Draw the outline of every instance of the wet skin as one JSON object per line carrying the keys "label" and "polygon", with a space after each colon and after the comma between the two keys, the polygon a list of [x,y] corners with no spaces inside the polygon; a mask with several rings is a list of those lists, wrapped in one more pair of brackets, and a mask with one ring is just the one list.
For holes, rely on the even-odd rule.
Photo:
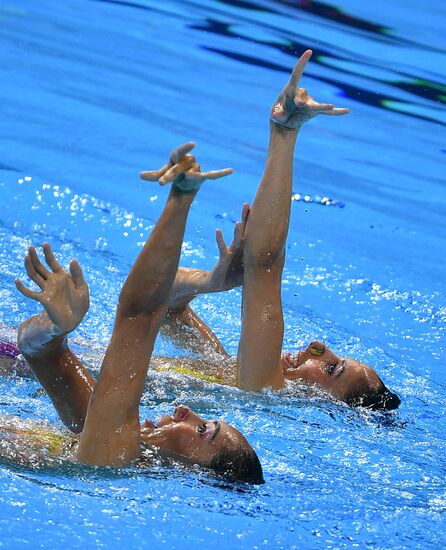
{"label": "wet skin", "polygon": [[164,456],[179,455],[189,462],[203,466],[209,466],[213,458],[225,449],[230,448],[240,448],[252,449],[243,435],[234,428],[221,420],[205,420],[192,411],[189,407],[182,405],[176,408],[173,416],[165,415],[158,419],[157,425],[147,419],[141,427],[141,442],[145,445],[157,447]]}
{"label": "wet skin", "polygon": [[327,346],[320,342],[313,340],[306,349],[302,349],[295,355],[285,353],[282,357],[282,365],[285,378],[291,380],[299,380],[319,386],[341,401],[347,401],[354,396],[360,396],[365,394],[369,391],[384,391],[385,387],[382,381],[372,367],[348,357],[340,357],[334,354]]}

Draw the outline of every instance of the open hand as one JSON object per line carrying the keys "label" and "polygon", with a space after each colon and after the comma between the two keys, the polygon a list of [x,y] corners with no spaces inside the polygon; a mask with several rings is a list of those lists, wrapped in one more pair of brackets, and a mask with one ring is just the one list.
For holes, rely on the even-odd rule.
{"label": "open hand", "polygon": [[306,65],[312,54],[312,50],[307,50],[300,58],[293,70],[289,81],[280,94],[271,111],[271,122],[277,126],[292,130],[299,129],[301,125],[317,115],[321,114],[337,116],[347,114],[350,110],[347,108],[336,108],[331,104],[323,103],[319,103],[309,96],[306,89],[297,87]]}
{"label": "open hand", "polygon": [[69,267],[69,273],[63,269],[56,259],[49,243],[44,243],[43,248],[46,263],[50,270],[41,262],[33,246],[29,247],[29,251],[25,259],[25,267],[28,275],[35,284],[40,288],[42,292],[34,291],[24,286],[20,280],[15,280],[16,287],[23,295],[40,303],[45,309],[58,334],[67,334],[76,328],[81,322],[89,308],[89,290],[83,276],[82,270],[77,260],[72,260]]}
{"label": "open hand", "polygon": [[242,210],[241,217],[241,221],[235,224],[233,240],[229,248],[226,245],[221,230],[216,229],[216,239],[219,252],[219,260],[210,273],[210,285],[213,290],[219,291],[228,290],[240,286],[243,282],[243,248],[245,231],[250,208],[248,204],[244,204]]}
{"label": "open hand", "polygon": [[195,142],[188,142],[174,149],[170,155],[168,162],[158,170],[146,171],[141,172],[140,176],[143,180],[152,181],[158,181],[162,186],[173,181],[173,185],[183,191],[192,191],[198,189],[205,179],[217,179],[230,174],[234,171],[230,168],[205,172],[201,172],[200,167],[195,158],[190,152],[195,146]]}

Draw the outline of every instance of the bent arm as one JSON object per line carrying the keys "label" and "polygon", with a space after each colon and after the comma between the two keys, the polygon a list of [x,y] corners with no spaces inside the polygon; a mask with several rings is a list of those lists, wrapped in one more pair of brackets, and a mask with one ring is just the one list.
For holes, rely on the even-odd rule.
{"label": "bent arm", "polygon": [[189,306],[190,302],[200,294],[218,293],[241,286],[243,279],[243,250],[245,229],[250,209],[248,204],[244,204],[241,213],[241,221],[235,222],[233,240],[228,248],[221,232],[218,228],[216,234],[216,240],[219,252],[219,258],[212,270],[208,271],[197,269],[179,268],[172,288],[167,315],[163,322],[162,329],[163,334],[173,340],[175,344],[195,353],[205,353],[209,348],[222,355],[227,355],[223,347],[216,336],[210,328]]}
{"label": "bent arm", "polygon": [[67,343],[67,335],[79,325],[89,309],[89,291],[80,266],[76,259],[71,261],[68,272],[58,263],[48,243],[43,243],[43,249],[46,265],[41,262],[34,247],[30,246],[25,259],[25,268],[30,279],[40,288],[40,292],[29,289],[19,280],[14,281],[18,290],[25,296],[40,303],[46,310],[21,324],[18,335],[18,345],[37,378],[47,392],[64,423],[76,433],[82,430],[89,399],[94,383],[93,379],[83,365],[69,349]]}
{"label": "bent arm", "polygon": [[203,355],[210,351],[222,356],[227,357],[228,355],[223,346],[215,334],[211,329],[194,311],[188,304],[187,306],[178,311],[168,311],[163,320],[160,332],[163,336],[168,338],[177,346],[194,354]]}
{"label": "bent arm", "polygon": [[18,347],[30,366],[37,379],[48,394],[62,421],[69,429],[76,433],[80,433],[83,428],[89,400],[95,383],[93,378],[83,364],[69,348],[66,334],[59,334],[45,311],[32,317],[20,325],[18,335]]}

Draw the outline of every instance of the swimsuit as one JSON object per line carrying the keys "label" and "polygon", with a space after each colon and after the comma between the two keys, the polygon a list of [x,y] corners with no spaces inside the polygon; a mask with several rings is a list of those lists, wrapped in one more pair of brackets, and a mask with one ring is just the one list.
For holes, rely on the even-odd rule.
{"label": "swimsuit", "polygon": [[11,358],[18,358],[21,354],[21,353],[18,347],[14,344],[13,343],[2,340],[0,340],[0,356],[3,356]]}

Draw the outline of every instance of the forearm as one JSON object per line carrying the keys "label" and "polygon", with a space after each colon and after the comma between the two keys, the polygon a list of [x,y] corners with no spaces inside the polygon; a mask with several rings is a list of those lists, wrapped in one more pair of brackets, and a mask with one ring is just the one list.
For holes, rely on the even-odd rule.
{"label": "forearm", "polygon": [[153,313],[160,305],[167,305],[177,270],[186,220],[195,192],[184,193],[172,187],[169,197],[162,215],[131,270],[120,294],[118,315],[125,314]]}
{"label": "forearm", "polygon": [[209,271],[192,268],[187,268],[179,267],[173,284],[169,299],[168,312],[176,312],[185,309],[188,304],[198,295],[222,291],[222,289],[217,289],[212,287]]}
{"label": "forearm", "polygon": [[255,197],[250,213],[245,234],[244,257],[245,269],[259,264],[269,266],[283,255],[289,224],[292,184],[292,171],[294,150],[298,131],[280,129],[271,122],[270,141],[265,171]]}
{"label": "forearm", "polygon": [[192,353],[202,355],[208,352],[215,352],[219,355],[227,356],[228,355],[218,338],[206,323],[193,311],[191,307],[187,305],[179,311],[168,312],[163,321],[161,328],[162,335],[170,339],[176,345]]}
{"label": "forearm", "polygon": [[49,318],[45,311],[32,317],[20,325],[18,335],[18,345],[39,382],[48,394],[64,424],[74,432],[80,432],[83,427],[89,399],[94,386],[94,380],[83,365],[68,347],[66,335],[59,332]]}

